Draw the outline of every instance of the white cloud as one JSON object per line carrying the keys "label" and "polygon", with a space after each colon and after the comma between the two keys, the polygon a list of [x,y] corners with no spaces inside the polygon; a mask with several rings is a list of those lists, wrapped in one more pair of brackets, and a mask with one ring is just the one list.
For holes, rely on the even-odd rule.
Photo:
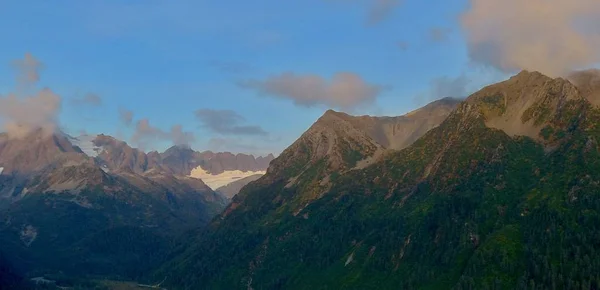
{"label": "white cloud", "polygon": [[22,85],[26,85],[38,83],[40,79],[40,72],[43,68],[43,64],[38,60],[30,53],[25,53],[24,58],[22,59],[14,60],[12,63],[13,67],[18,71],[17,79]]}
{"label": "white cloud", "polygon": [[169,131],[162,130],[161,128],[151,126],[149,119],[141,119],[136,124],[135,131],[131,139],[133,143],[142,148],[154,142],[169,141],[174,145],[189,145],[196,140],[193,133],[189,132],[184,132],[181,125],[173,125]]}
{"label": "white cloud", "polygon": [[293,100],[297,105],[309,107],[321,104],[329,107],[333,107],[345,109],[350,109],[361,105],[373,103],[382,90],[381,86],[369,84],[358,75],[353,73],[345,72],[335,74],[330,81],[316,75],[297,75],[291,72],[287,72],[266,79],[261,81],[257,80],[252,80],[239,83],[243,87],[253,89],[263,95]]}
{"label": "white cloud", "polygon": [[53,132],[57,126],[58,113],[60,112],[61,102],[61,97],[46,88],[40,91],[37,95],[25,97],[19,97],[14,94],[10,94],[5,97],[0,96],[0,117],[4,122],[4,128],[11,137],[21,137],[36,129],[42,129],[47,132]]}
{"label": "white cloud", "polygon": [[14,60],[11,65],[17,70],[18,93],[11,93],[5,96],[0,96],[0,119],[6,132],[12,137],[18,138],[26,135],[32,131],[40,129],[49,134],[55,131],[58,125],[58,115],[60,111],[62,101],[61,97],[48,88],[45,88],[38,92],[33,94],[28,93],[33,86],[40,80],[40,72],[43,67],[42,63],[38,60],[30,53],[26,53],[23,59]]}
{"label": "white cloud", "polygon": [[462,16],[462,26],[466,34],[470,58],[473,62],[496,68],[504,72],[511,72],[524,69],[529,70],[537,70],[553,76],[563,75],[573,70],[591,65],[600,61],[600,1],[594,0],[470,0],[471,7]]}

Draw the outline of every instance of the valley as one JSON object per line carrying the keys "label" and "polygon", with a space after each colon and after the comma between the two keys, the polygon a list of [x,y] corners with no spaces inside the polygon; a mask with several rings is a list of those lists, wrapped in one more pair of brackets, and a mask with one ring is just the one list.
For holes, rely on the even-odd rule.
{"label": "valley", "polygon": [[195,1],[191,0],[99,1],[58,1],[0,0],[0,234],[0,290],[408,290],[600,290],[600,0],[375,0]]}

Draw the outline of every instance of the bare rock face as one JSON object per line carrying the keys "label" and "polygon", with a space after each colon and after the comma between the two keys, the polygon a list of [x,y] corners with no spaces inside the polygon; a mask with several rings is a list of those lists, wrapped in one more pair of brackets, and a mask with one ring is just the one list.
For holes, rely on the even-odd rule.
{"label": "bare rock face", "polygon": [[3,174],[22,175],[26,175],[40,169],[66,154],[70,154],[74,158],[79,158],[82,152],[79,148],[75,147],[68,141],[67,137],[61,134],[49,134],[40,129],[32,132],[22,138],[10,138],[5,134],[0,134],[0,167],[3,167]]}
{"label": "bare rock face", "polygon": [[517,75],[505,81],[484,88],[467,99],[467,103],[477,106],[485,119],[486,126],[501,130],[511,136],[526,136],[541,141],[540,133],[543,127],[557,115],[568,101],[581,98],[581,94],[575,85],[565,79],[559,78],[553,79],[538,72],[523,71]]}
{"label": "bare rock face", "polygon": [[192,169],[193,169],[200,165],[199,157],[198,153],[194,151],[190,148],[186,146],[173,146],[165,151],[165,152],[159,155],[160,161],[164,168],[170,172],[180,175],[189,175]]}
{"label": "bare rock face", "polygon": [[346,114],[329,110],[320,118],[295,142],[289,147],[276,159],[271,164],[268,173],[280,173],[284,172],[294,174],[300,174],[308,167],[322,161],[326,163],[326,166],[332,170],[346,170],[351,168],[359,161],[366,157],[374,155],[378,151],[384,148],[381,144],[377,143],[371,136],[360,127],[356,127],[355,118]]}
{"label": "bare rock face", "polygon": [[452,98],[445,98],[429,104],[419,109],[402,116],[394,117],[353,116],[343,113],[329,110],[320,118],[294,143],[272,162],[268,172],[272,175],[278,175],[295,178],[311,166],[320,162],[325,162],[329,172],[349,170],[357,166],[361,167],[370,164],[370,159],[381,157],[386,150],[399,150],[408,146],[431,129],[439,125],[454,109],[460,101]]}
{"label": "bare rock face", "polygon": [[194,168],[200,167],[210,173],[216,175],[228,171],[233,171],[237,170],[245,172],[252,171],[264,171],[268,168],[269,164],[275,157],[271,154],[265,157],[260,157],[256,158],[252,155],[242,154],[233,154],[229,152],[221,152],[215,153],[210,151],[196,152],[189,148],[178,146],[174,146],[161,154],[163,168],[177,174],[184,175],[189,175]]}
{"label": "bare rock face", "polygon": [[389,149],[399,150],[407,147],[428,131],[440,124],[456,107],[460,101],[452,98],[443,98],[402,116],[394,117],[381,117],[363,116],[355,117],[343,114],[339,115],[343,117],[356,128],[364,132],[384,148]]}
{"label": "bare rock face", "polygon": [[96,159],[100,164],[107,167],[111,170],[117,171],[122,170],[131,170],[137,173],[142,173],[154,166],[158,166],[156,159],[149,161],[148,156],[142,151],[131,147],[126,143],[106,135],[99,135],[92,141],[95,145],[104,149],[97,155]]}

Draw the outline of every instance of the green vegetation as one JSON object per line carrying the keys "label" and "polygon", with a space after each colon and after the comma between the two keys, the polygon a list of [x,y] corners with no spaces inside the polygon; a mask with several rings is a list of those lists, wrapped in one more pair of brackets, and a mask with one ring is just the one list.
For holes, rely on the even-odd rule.
{"label": "green vegetation", "polygon": [[[63,281],[74,279],[77,283],[62,283],[66,285],[79,285],[85,289],[90,289],[81,283],[91,278],[126,280],[136,280],[151,269],[158,267],[166,258],[169,251],[173,246],[175,238],[186,231],[206,224],[208,214],[213,210],[207,205],[194,203],[179,196],[177,202],[170,204],[148,194],[126,189],[116,195],[108,194],[95,187],[75,194],[65,193],[56,194],[50,193],[42,194],[30,193],[5,211],[0,213],[0,247],[6,254],[7,260],[18,264],[27,277],[45,277],[52,280]],[[62,278],[48,278],[57,275]]]}
{"label": "green vegetation", "polygon": [[491,113],[492,112],[498,115],[503,115],[506,111],[505,96],[501,94],[494,94],[496,95],[485,96],[481,98],[481,108],[485,111],[483,112],[487,112]]}
{"label": "green vegetation", "polygon": [[307,186],[320,175],[318,168],[298,182],[299,186],[288,188],[283,181],[249,187],[244,190],[244,199],[240,206],[215,222],[207,231],[173,253],[173,259],[157,272],[155,278],[167,276],[170,289],[246,289],[249,285],[255,289],[585,289],[598,289],[600,285],[600,158],[596,140],[600,140],[600,113],[581,100],[567,102],[558,116],[535,114],[534,118],[547,120],[548,127],[541,132],[552,148],[527,138],[511,138],[501,131],[486,128],[482,118],[464,113],[454,114],[411,146],[368,168],[337,175],[333,187],[299,211],[285,202],[306,194]]}

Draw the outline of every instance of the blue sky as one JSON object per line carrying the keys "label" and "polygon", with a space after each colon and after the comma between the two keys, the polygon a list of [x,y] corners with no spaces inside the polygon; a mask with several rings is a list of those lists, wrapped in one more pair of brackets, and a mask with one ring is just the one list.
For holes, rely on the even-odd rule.
{"label": "blue sky", "polygon": [[[435,99],[454,94],[461,97],[483,85],[503,78],[507,73],[473,64],[459,16],[471,6],[467,0],[403,0],[314,0],[194,1],[188,0],[86,1],[68,0],[46,1],[0,0],[0,34],[1,40],[0,67],[0,96],[13,92],[16,86],[14,66],[9,65],[28,52],[43,64],[38,88],[48,87],[61,97],[60,127],[74,135],[81,131],[114,135],[147,150],[154,149],[162,150],[171,145],[170,126],[178,125],[195,136],[190,145],[197,150],[226,150],[259,154],[271,152],[278,153],[290,144],[330,107],[355,114],[400,115]],[[322,102],[319,95],[307,103],[300,103],[280,89],[273,88],[267,80],[278,79],[284,72],[297,76],[285,83],[303,80],[301,76],[312,76],[326,83],[340,73],[350,73],[363,85],[373,89],[360,104],[337,105],[341,97]],[[146,141],[133,140],[137,122],[145,118],[153,128],[146,130]],[[219,119],[232,124],[222,125],[200,121],[227,111],[228,119]],[[131,110],[134,124],[126,125],[119,117],[119,110]],[[87,104],[83,100],[90,94],[100,97],[101,104]],[[384,13],[375,19],[369,17],[377,5],[383,5]],[[212,110],[214,114],[201,119],[195,112],[200,109]],[[317,93],[327,94],[335,90],[313,89]],[[306,85],[293,88],[305,89]]]}

